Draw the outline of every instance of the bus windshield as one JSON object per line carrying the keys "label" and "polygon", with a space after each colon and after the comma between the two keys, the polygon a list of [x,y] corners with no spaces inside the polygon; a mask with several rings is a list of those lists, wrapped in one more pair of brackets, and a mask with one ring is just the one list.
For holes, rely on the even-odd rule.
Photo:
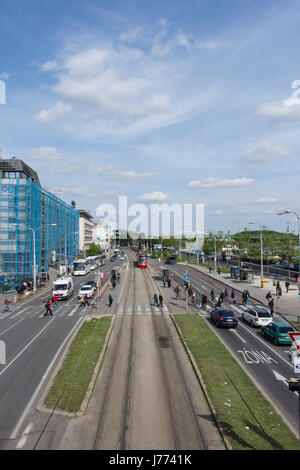
{"label": "bus windshield", "polygon": [[84,271],[85,269],[85,263],[74,263],[74,271]]}

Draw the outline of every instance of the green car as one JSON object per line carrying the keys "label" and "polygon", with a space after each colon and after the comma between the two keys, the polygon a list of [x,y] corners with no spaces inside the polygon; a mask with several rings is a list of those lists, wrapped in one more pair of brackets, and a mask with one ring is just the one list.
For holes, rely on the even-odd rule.
{"label": "green car", "polygon": [[292,341],[289,336],[288,333],[289,332],[295,331],[295,329],[290,325],[286,323],[282,322],[273,322],[266,325],[264,327],[263,325],[261,329],[262,335],[267,337],[273,341],[274,345],[291,345]]}

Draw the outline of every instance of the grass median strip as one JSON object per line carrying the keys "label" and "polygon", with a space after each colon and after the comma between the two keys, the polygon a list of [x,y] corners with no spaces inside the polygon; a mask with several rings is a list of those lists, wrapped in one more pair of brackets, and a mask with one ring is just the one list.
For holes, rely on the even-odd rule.
{"label": "grass median strip", "polygon": [[209,397],[216,411],[219,420],[234,450],[269,450],[273,449],[284,450],[299,450],[299,443],[296,437],[271,405],[253,383],[250,378],[244,371],[223,344],[200,316],[191,314],[174,315],[174,320],[181,331],[184,339],[196,362],[202,376]]}
{"label": "grass median strip", "polygon": [[78,412],[84,399],[95,368],[104,344],[105,338],[111,322],[111,317],[94,318],[84,322],[70,346],[69,350],[45,400],[44,404],[48,409],[52,409],[56,405],[57,410],[73,413]]}

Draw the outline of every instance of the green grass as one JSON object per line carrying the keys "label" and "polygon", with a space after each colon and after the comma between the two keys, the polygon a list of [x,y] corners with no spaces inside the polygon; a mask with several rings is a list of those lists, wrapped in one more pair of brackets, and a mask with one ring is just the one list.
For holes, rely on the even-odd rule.
{"label": "green grass", "polygon": [[[75,412],[79,411],[87,390],[104,343],[105,338],[111,322],[111,316],[98,319],[95,318],[84,322],[70,346],[69,350],[57,375],[52,386],[49,391],[44,403],[47,408],[52,409],[55,405],[58,399],[62,396],[56,408],[68,412]],[[69,378],[73,372],[70,382],[64,390]]]}
{"label": "green grass", "polygon": [[[299,449],[299,443],[297,439],[272,406],[255,386],[252,381],[202,318],[197,315],[178,314],[174,316],[174,320],[181,330],[187,345],[191,351],[197,364],[207,388],[208,395],[217,413],[218,418],[234,450],[256,450],[281,449],[290,450]],[[250,412],[244,401],[248,404],[257,419]],[[232,383],[233,382],[243,398],[237,392]]]}

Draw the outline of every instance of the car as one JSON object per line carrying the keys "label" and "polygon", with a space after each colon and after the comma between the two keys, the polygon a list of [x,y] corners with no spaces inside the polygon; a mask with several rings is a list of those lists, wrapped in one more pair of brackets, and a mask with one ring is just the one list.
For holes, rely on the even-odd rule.
{"label": "car", "polygon": [[95,289],[90,285],[85,284],[85,285],[81,287],[78,293],[78,296],[76,296],[80,299],[83,296],[87,295],[88,298],[92,298],[95,292]]}
{"label": "car", "polygon": [[210,318],[216,325],[218,327],[236,328],[238,324],[238,319],[232,310],[216,308],[210,312]]}
{"label": "car", "polygon": [[67,299],[71,296],[73,296],[73,291],[74,287],[73,285],[73,281],[71,277],[62,277],[55,281],[53,289],[53,295],[57,295],[56,296],[58,300],[63,299]]}
{"label": "car", "polygon": [[267,309],[262,306],[258,305],[251,305],[247,310],[242,312],[242,318],[252,326],[254,327],[267,325],[273,321],[273,319],[270,313]]}
{"label": "car", "polygon": [[96,281],[94,280],[90,280],[88,281],[83,285],[90,285],[95,291],[96,287]]}
{"label": "car", "polygon": [[291,345],[292,341],[288,334],[290,332],[295,331],[295,330],[290,324],[283,322],[272,322],[267,325],[262,327],[261,329],[262,335],[272,340],[275,346],[276,345]]}
{"label": "car", "polygon": [[167,258],[165,262],[165,264],[175,264],[176,261],[176,257],[174,256],[170,257],[167,257]]}
{"label": "car", "polygon": [[110,258],[110,262],[113,262],[117,260],[118,256],[114,255]]}

